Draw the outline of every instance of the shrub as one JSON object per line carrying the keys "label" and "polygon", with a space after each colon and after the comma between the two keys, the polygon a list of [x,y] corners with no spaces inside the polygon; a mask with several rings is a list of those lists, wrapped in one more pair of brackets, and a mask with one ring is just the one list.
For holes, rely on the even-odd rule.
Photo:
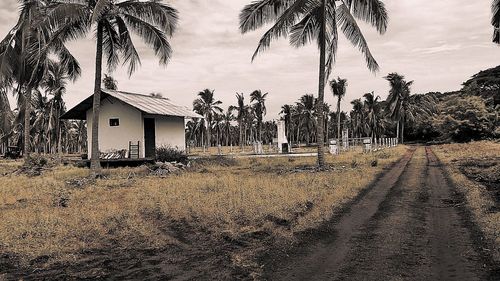
{"label": "shrub", "polygon": [[175,162],[186,163],[188,162],[188,158],[187,154],[183,151],[175,147],[165,146],[161,146],[156,149],[156,161],[165,162]]}

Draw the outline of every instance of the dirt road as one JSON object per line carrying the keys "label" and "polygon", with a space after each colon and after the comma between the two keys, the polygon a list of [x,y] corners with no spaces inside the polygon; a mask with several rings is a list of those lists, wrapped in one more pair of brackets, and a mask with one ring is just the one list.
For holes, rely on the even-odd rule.
{"label": "dirt road", "polygon": [[279,257],[267,265],[265,279],[270,280],[494,280],[499,277],[496,268],[488,263],[476,242],[475,233],[466,226],[471,224],[459,209],[463,202],[459,202],[454,187],[449,184],[436,157],[430,148],[419,147],[413,149],[398,163],[375,183],[371,189],[341,217],[331,225],[327,235],[323,235],[318,239],[312,238],[308,244],[296,249],[285,258]]}

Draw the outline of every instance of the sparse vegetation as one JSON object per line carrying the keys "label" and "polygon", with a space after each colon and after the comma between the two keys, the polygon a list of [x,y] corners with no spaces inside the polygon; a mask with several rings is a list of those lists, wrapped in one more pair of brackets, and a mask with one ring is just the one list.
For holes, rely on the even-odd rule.
{"label": "sparse vegetation", "polygon": [[[33,179],[23,175],[7,175],[0,178],[0,252],[15,255],[27,262],[41,256],[48,256],[50,261],[70,261],[78,258],[84,249],[106,249],[112,247],[133,249],[140,248],[158,249],[178,246],[185,243],[172,235],[172,228],[180,225],[184,229],[200,229],[215,241],[243,241],[256,233],[262,233],[259,246],[266,241],[280,242],[293,240],[294,234],[303,230],[317,226],[328,219],[346,203],[353,199],[382,169],[400,157],[407,148],[400,147],[370,154],[363,154],[353,151],[328,159],[331,164],[329,171],[322,172],[308,168],[315,166],[315,157],[297,158],[290,162],[287,158],[201,160],[192,164],[188,171],[170,176],[166,179],[150,176],[147,167],[113,169],[104,171],[102,179],[84,181],[89,170],[66,166],[60,166]],[[259,247],[251,245],[233,250],[235,266],[252,258]],[[378,159],[378,167],[371,165],[373,159]],[[356,167],[349,165],[356,159]]]}
{"label": "sparse vegetation", "polygon": [[500,143],[489,141],[483,141],[463,144],[451,144],[435,146],[433,148],[437,155],[444,164],[453,182],[465,197],[467,206],[470,210],[475,220],[485,235],[491,242],[493,247],[489,250],[493,255],[497,261],[500,261],[500,192],[500,187],[499,183],[500,179]]}
{"label": "sparse vegetation", "polygon": [[188,161],[188,157],[186,153],[178,148],[166,146],[162,146],[157,148],[156,149],[156,160],[162,162],[172,162],[187,163]]}

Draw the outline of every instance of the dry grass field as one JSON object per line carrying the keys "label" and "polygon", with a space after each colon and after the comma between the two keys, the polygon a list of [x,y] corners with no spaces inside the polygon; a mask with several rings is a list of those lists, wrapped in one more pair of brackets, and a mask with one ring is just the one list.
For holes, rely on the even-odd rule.
{"label": "dry grass field", "polygon": [[443,163],[453,182],[465,197],[467,206],[475,220],[492,245],[490,250],[497,261],[500,261],[500,151],[500,143],[491,141],[482,141],[463,144],[451,144],[435,146],[432,148]]}
{"label": "dry grass field", "polygon": [[[149,175],[148,167],[110,169],[104,171],[105,178],[88,181],[89,170],[70,166],[59,166],[43,172],[41,176],[33,177],[11,174],[21,162],[0,162],[0,218],[0,254],[7,254],[21,264],[28,264],[41,256],[50,261],[45,266],[58,262],[71,262],[87,249],[132,249],[136,248],[159,249],[171,247],[183,247],[191,242],[189,233],[203,233],[213,241],[244,241],[257,237],[264,237],[269,241],[293,241],[295,233],[317,226],[328,219],[346,203],[353,199],[364,188],[386,167],[401,157],[408,148],[401,146],[369,154],[352,151],[335,157],[328,154],[329,170],[317,172],[314,168],[316,157],[290,158],[286,157],[258,159],[225,159],[197,160],[184,172],[162,178]],[[234,266],[250,266],[253,255],[258,252],[259,244],[255,243],[229,253]]]}

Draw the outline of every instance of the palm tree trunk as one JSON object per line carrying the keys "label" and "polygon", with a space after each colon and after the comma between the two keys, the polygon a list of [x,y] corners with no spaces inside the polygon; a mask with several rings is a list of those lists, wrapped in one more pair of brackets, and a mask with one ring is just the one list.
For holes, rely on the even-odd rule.
{"label": "palm tree trunk", "polygon": [[337,141],[337,145],[340,145],[341,137],[341,118],[340,114],[341,102],[341,98],[339,95],[337,105],[337,135],[338,139]]}
{"label": "palm tree trunk", "polygon": [[240,147],[242,151],[243,149],[243,142],[244,144],[243,137],[243,125],[241,119],[239,122],[239,137]]}
{"label": "palm tree trunk", "polygon": [[25,164],[29,160],[30,154],[30,122],[31,108],[31,104],[32,88],[30,85],[25,92],[24,119],[24,146],[23,155],[25,159]]}
{"label": "palm tree trunk", "polygon": [[94,174],[98,173],[100,169],[100,157],[98,136],[100,104],[101,92],[102,68],[102,58],[103,54],[102,50],[103,40],[103,28],[101,23],[98,23],[97,32],[96,62],[95,69],[95,78],[93,102],[92,131],[91,141],[92,145],[91,150],[91,169]]}
{"label": "palm tree trunk", "polygon": [[320,52],[319,75],[319,82],[318,97],[317,108],[318,120],[317,133],[318,155],[317,164],[321,167],[325,165],[324,144],[324,129],[322,125],[324,117],[323,112],[325,81],[325,70],[326,44],[325,40],[326,28],[326,0],[322,0],[322,14],[320,36],[319,35],[320,43]]}
{"label": "palm tree trunk", "polygon": [[402,123],[401,121],[401,144],[404,144],[404,119]]}
{"label": "palm tree trunk", "polygon": [[399,140],[399,134],[400,126],[400,122],[398,119],[397,126],[397,133],[396,131],[397,135],[397,139]]}

